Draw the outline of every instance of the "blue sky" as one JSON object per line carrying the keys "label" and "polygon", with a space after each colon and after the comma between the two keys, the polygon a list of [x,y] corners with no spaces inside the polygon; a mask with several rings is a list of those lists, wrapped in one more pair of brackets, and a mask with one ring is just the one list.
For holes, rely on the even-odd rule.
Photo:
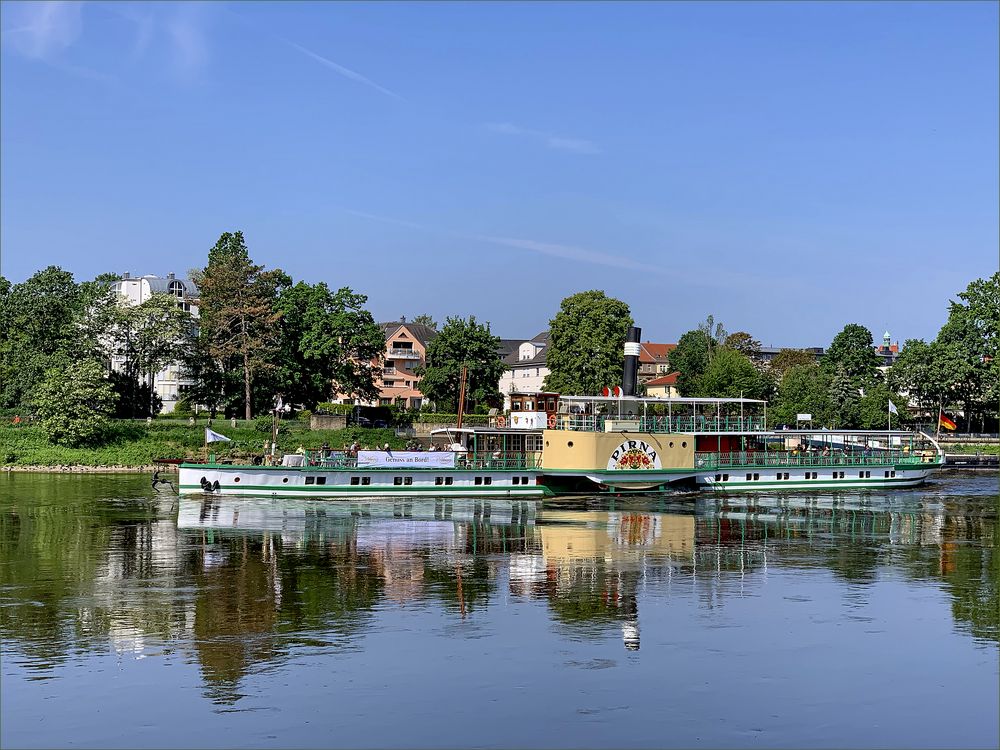
{"label": "blue sky", "polygon": [[2,217],[2,274],[17,282],[54,263],[86,279],[105,271],[166,274],[204,265],[208,249],[223,231],[243,229],[255,260],[310,282],[323,281],[366,293],[375,317],[475,315],[504,337],[534,336],[568,294],[597,287],[628,302],[647,340],[672,341],[712,313],[731,330],[745,329],[770,345],[826,345],[845,323],[857,321],[900,338],[933,337],[946,316],[947,302],[972,279],[995,272],[998,261],[998,7],[996,3],[456,3],[3,4],[2,9]]}

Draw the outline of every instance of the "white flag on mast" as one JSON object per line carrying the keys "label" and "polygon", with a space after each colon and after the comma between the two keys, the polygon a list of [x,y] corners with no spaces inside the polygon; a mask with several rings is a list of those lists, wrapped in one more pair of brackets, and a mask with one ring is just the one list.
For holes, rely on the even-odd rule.
{"label": "white flag on mast", "polygon": [[889,411],[891,414],[895,414],[899,415],[897,409],[891,400],[889,400]]}
{"label": "white flag on mast", "polygon": [[231,439],[206,427],[205,432],[205,442],[208,443],[225,441],[231,443]]}

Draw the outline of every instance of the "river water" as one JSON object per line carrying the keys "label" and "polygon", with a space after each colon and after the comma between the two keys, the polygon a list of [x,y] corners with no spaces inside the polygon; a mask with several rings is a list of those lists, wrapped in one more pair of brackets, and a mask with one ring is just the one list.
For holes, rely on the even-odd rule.
{"label": "river water", "polygon": [[912,491],[737,496],[679,495],[663,499],[586,499],[537,502],[468,501],[344,502],[191,498],[155,494],[142,475],[0,475],[0,745],[13,747],[977,747],[998,747],[1000,588],[996,475],[951,473]]}

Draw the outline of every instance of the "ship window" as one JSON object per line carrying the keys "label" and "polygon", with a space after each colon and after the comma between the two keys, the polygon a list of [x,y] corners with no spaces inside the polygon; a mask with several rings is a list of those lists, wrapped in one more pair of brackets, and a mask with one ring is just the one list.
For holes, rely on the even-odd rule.
{"label": "ship window", "polygon": [[727,474],[723,474],[723,481],[729,481],[729,475]]}
{"label": "ship window", "polygon": [[233,481],[235,482],[233,483],[238,483],[240,482],[240,478],[239,476],[235,476]]}
{"label": "ship window", "polygon": [[529,477],[525,477],[527,476],[523,477],[522,478],[522,484],[527,485],[529,482]]}
{"label": "ship window", "polygon": [[721,481],[721,474],[716,474],[715,476],[715,480],[716,482]]}
{"label": "ship window", "polygon": [[518,477],[513,477],[512,480],[512,484],[516,485],[520,484],[520,478]]}
{"label": "ship window", "polygon": [[442,485],[443,483],[443,477],[435,477],[435,485]]}
{"label": "ship window", "polygon": [[789,478],[789,473],[785,472],[783,475],[783,479],[788,480]]}
{"label": "ship window", "polygon": [[896,472],[897,471],[893,470],[890,473],[891,478],[896,476]]}
{"label": "ship window", "polygon": [[752,479],[752,475],[751,473],[747,473],[746,476],[746,480],[749,481]]}
{"label": "ship window", "polygon": [[759,473],[754,473],[753,476],[753,480],[755,480],[755,481],[759,480]]}
{"label": "ship window", "polygon": [[668,445],[670,449],[674,447],[674,444],[671,440]]}
{"label": "ship window", "polygon": [[404,478],[404,484],[407,485],[412,485],[413,481],[413,478],[408,476]]}
{"label": "ship window", "polygon": [[315,484],[315,477],[311,476],[305,478],[305,484],[307,485],[311,485]]}
{"label": "ship window", "polygon": [[446,477],[445,480],[445,485],[452,485],[453,483],[453,477]]}
{"label": "ship window", "polygon": [[845,478],[845,472],[841,471],[839,473],[839,478],[841,478],[841,479]]}
{"label": "ship window", "polygon": [[362,477],[361,485],[370,485],[371,483],[371,478],[366,476],[367,477]]}
{"label": "ship window", "polygon": [[884,472],[885,478],[889,478],[890,474],[891,473],[887,470]]}
{"label": "ship window", "polygon": [[360,477],[354,476],[352,476],[350,482],[351,485],[355,485],[355,486],[360,484]]}
{"label": "ship window", "polygon": [[492,483],[492,477],[485,477],[484,480],[484,484],[487,485],[491,485]]}
{"label": "ship window", "polygon": [[475,477],[474,484],[477,485],[481,485],[483,480],[482,481],[482,477]]}
{"label": "ship window", "polygon": [[402,477],[394,477],[393,480],[393,484],[399,486],[401,486],[403,482],[402,481]]}
{"label": "ship window", "polygon": [[574,444],[572,441],[568,441],[567,443],[567,447],[572,448]]}
{"label": "ship window", "polygon": [[282,479],[282,483],[287,484],[289,480],[287,476]]}
{"label": "ship window", "polygon": [[519,401],[514,401],[512,404],[512,411],[521,411],[521,402]]}
{"label": "ship window", "polygon": [[316,478],[316,484],[319,485],[325,485],[326,483],[326,478],[325,476],[321,476]]}
{"label": "ship window", "polygon": [[681,446],[682,448],[686,448],[687,446],[687,445],[686,441],[682,441]]}

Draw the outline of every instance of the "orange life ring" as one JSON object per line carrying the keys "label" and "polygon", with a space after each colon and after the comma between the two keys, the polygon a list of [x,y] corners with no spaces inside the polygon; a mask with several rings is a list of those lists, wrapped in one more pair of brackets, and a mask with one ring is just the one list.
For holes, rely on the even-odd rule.
{"label": "orange life ring", "polygon": [[549,429],[555,429],[557,425],[557,418],[555,414],[549,414],[547,422]]}
{"label": "orange life ring", "polygon": [[498,427],[502,428],[506,426],[506,420],[505,416],[501,415],[500,414],[497,418],[496,422]]}

